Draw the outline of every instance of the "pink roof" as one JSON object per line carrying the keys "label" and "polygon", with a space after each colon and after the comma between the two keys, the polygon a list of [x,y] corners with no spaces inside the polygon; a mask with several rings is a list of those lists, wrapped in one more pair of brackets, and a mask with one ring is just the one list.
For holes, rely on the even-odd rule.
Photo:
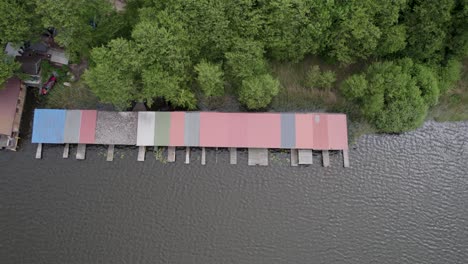
{"label": "pink roof", "polygon": [[95,142],[96,123],[97,117],[97,111],[95,110],[82,110],[81,113],[81,119],[80,136],[80,140],[79,140],[81,144],[94,144]]}
{"label": "pink roof", "polygon": [[243,114],[245,119],[247,120],[246,129],[247,127],[247,144],[243,147],[253,147],[264,148],[264,146],[269,146],[269,148],[280,148],[281,142],[281,118],[280,114],[274,113],[253,113],[249,114]]}
{"label": "pink roof", "polygon": [[185,112],[171,112],[170,131],[170,146],[184,146],[184,140],[185,116]]}
{"label": "pink roof", "polygon": [[313,131],[313,136],[314,148],[312,149],[324,150],[329,149],[329,145],[328,124],[328,115],[326,114],[315,114],[313,115],[313,119],[312,121],[314,130]]}
{"label": "pink roof", "polygon": [[281,120],[279,114],[261,113],[228,113],[206,112],[200,112],[200,146],[213,147],[221,146],[226,147],[254,147],[262,148],[266,147],[275,148],[279,148],[281,141]]}
{"label": "pink roof", "polygon": [[12,134],[14,120],[16,113],[16,108],[21,86],[21,81],[16,78],[9,78],[5,83],[3,88],[4,89],[0,88],[0,134],[8,135]]}
{"label": "pink roof", "polygon": [[328,116],[328,140],[329,138],[328,147],[330,149],[339,149],[348,150],[347,124],[346,115],[330,114]]}
{"label": "pink roof", "polygon": [[313,149],[314,145],[313,134],[314,127],[313,126],[313,114],[296,114],[296,148],[301,149]]}

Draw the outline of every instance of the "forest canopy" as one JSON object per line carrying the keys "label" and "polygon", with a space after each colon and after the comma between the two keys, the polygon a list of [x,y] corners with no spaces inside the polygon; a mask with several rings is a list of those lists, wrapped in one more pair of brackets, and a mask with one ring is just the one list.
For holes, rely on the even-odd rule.
{"label": "forest canopy", "polygon": [[[128,0],[125,12],[116,12],[107,0],[88,1],[84,0],[72,1],[37,0],[33,1],[1,0],[0,10],[7,11],[0,19],[0,40],[2,44],[27,40],[44,28],[53,27],[58,30],[57,42],[65,47],[75,61],[81,58],[90,58],[91,64],[84,77],[91,90],[104,102],[111,103],[123,109],[135,101],[144,101],[150,105],[158,98],[162,98],[174,107],[193,109],[197,108],[197,92],[209,97],[224,95],[225,85],[232,87],[240,102],[248,109],[266,109],[277,94],[280,84],[270,69],[270,61],[298,62],[311,54],[339,65],[345,65],[359,61],[382,61],[369,66],[364,74],[350,77],[341,89],[346,98],[356,104],[363,104],[363,114],[382,131],[397,132],[417,126],[424,118],[427,108],[437,103],[438,96],[449,89],[459,76],[460,62],[468,53],[468,0],[401,0],[389,1],[367,0],[354,1],[278,0],[245,0],[241,1],[221,0],[171,0]],[[410,117],[403,109],[385,109],[398,103],[384,98],[408,97],[408,106],[417,107]],[[336,80],[332,72],[327,75],[322,86],[327,87]],[[374,88],[380,93],[372,95],[375,100],[371,102],[366,99]],[[393,85],[380,82],[377,77],[398,82]],[[387,129],[387,123],[400,122],[394,129]]]}

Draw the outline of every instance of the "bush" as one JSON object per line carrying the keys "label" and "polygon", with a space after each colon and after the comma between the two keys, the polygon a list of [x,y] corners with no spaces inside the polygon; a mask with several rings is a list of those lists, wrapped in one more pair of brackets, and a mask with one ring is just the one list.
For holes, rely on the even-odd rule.
{"label": "bush", "polygon": [[197,74],[197,81],[204,94],[209,97],[216,96],[224,96],[224,89],[223,72],[220,65],[213,64],[204,60],[203,60],[193,68]]}
{"label": "bush", "polygon": [[336,80],[336,76],[334,72],[332,71],[326,71],[322,72],[317,64],[311,67],[311,68],[307,74],[306,86],[310,88],[314,88],[329,89],[333,86],[333,84]]}
{"label": "bush", "polygon": [[279,81],[275,79],[269,74],[260,75],[248,78],[242,81],[242,85],[240,89],[239,95],[239,99],[242,104],[246,105],[248,109],[258,109],[263,108],[269,105],[273,97],[277,95],[279,91]]}
{"label": "bush", "polygon": [[[414,129],[421,125],[427,113],[428,103],[432,102],[433,95],[426,98],[418,84],[418,78],[414,75],[414,71],[412,61],[385,62],[381,62],[375,63],[369,67],[364,75],[353,76],[345,80],[341,88],[343,93],[346,97],[359,105],[363,116],[381,132],[397,133]],[[422,90],[429,94],[433,92],[434,86],[429,85]],[[403,66],[398,64],[399,62],[404,64]]]}
{"label": "bush", "polygon": [[441,93],[444,93],[448,91],[453,88],[458,80],[460,80],[461,76],[462,67],[462,63],[456,60],[449,60],[446,65],[445,67],[441,67],[439,71],[439,84]]}

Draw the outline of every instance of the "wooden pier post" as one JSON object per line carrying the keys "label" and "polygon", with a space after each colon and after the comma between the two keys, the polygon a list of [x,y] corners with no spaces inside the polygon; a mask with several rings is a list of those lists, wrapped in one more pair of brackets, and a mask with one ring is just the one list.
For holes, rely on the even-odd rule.
{"label": "wooden pier post", "polygon": [[205,147],[202,147],[201,159],[201,163],[202,165],[206,165],[206,152]]}
{"label": "wooden pier post", "polygon": [[146,150],[145,146],[139,146],[138,156],[137,160],[140,161],[144,161],[145,159]]}
{"label": "wooden pier post", "polygon": [[39,143],[37,147],[36,154],[35,158],[37,159],[41,159],[42,157],[42,143]]}
{"label": "wooden pier post", "polygon": [[65,144],[63,154],[63,158],[68,158],[69,156],[69,144],[67,144],[69,143]]}
{"label": "wooden pier post", "polygon": [[323,166],[325,167],[329,167],[330,163],[329,158],[329,152],[328,150],[324,150],[322,151],[323,161]]}
{"label": "wooden pier post", "polygon": [[173,147],[169,146],[168,149],[168,159],[167,157],[168,162],[175,162],[175,157],[176,151],[175,147]]}
{"label": "wooden pier post", "polygon": [[298,166],[298,150],[296,149],[291,149],[291,166]]}
{"label": "wooden pier post", "polygon": [[86,151],[86,144],[78,144],[76,156],[77,161],[78,160],[83,160],[85,159]]}
{"label": "wooden pier post", "polygon": [[114,155],[114,145],[110,145],[109,144],[107,153],[107,157],[106,161],[113,161]]}
{"label": "wooden pier post", "polygon": [[346,168],[350,167],[349,159],[349,155],[348,150],[343,150],[342,153],[343,153],[343,157],[344,167]]}
{"label": "wooden pier post", "polygon": [[230,164],[235,165],[233,164],[237,164],[237,148],[229,148],[230,154]]}
{"label": "wooden pier post", "polygon": [[189,164],[190,162],[190,147],[186,147],[186,151],[185,164]]}

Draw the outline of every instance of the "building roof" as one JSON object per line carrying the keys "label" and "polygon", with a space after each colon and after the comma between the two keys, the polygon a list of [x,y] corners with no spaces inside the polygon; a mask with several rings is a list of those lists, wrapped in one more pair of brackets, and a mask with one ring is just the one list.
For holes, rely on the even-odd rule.
{"label": "building roof", "polygon": [[[346,115],[342,114],[310,113],[232,113],[210,112],[114,112],[98,111],[88,122],[88,133],[92,135],[86,144],[94,144],[133,145],[144,146],[175,146],[210,147],[267,148],[335,150],[348,150],[348,141]],[[80,140],[83,129],[83,111],[77,110],[58,110],[36,109],[33,131],[33,143],[85,143]],[[50,125],[49,117],[43,118],[50,111],[65,111],[62,117],[57,115],[55,125]],[[41,132],[44,127],[52,131],[45,133]],[[56,134],[62,134],[61,139],[57,140]],[[34,136],[43,133],[45,137]]]}
{"label": "building roof", "polygon": [[93,110],[67,110],[45,109],[36,109],[34,113],[33,131],[32,142],[35,143],[70,143],[74,144],[78,143],[83,144],[94,144],[95,140],[97,117],[97,111]]}
{"label": "building roof", "polygon": [[9,78],[5,83],[3,89],[0,89],[0,134],[8,135],[9,137],[12,133],[14,120],[16,113],[16,109],[19,95],[21,86],[21,81],[16,78]]}
{"label": "building roof", "polygon": [[68,57],[64,50],[63,49],[50,48],[47,52],[50,56],[50,60],[51,62],[63,65],[68,65],[69,61]]}
{"label": "building roof", "polygon": [[16,56],[16,60],[21,63],[21,70],[25,73],[31,75],[35,75],[39,74],[40,68],[40,64],[44,56],[43,55],[35,54],[26,54],[26,53],[21,56]]}

